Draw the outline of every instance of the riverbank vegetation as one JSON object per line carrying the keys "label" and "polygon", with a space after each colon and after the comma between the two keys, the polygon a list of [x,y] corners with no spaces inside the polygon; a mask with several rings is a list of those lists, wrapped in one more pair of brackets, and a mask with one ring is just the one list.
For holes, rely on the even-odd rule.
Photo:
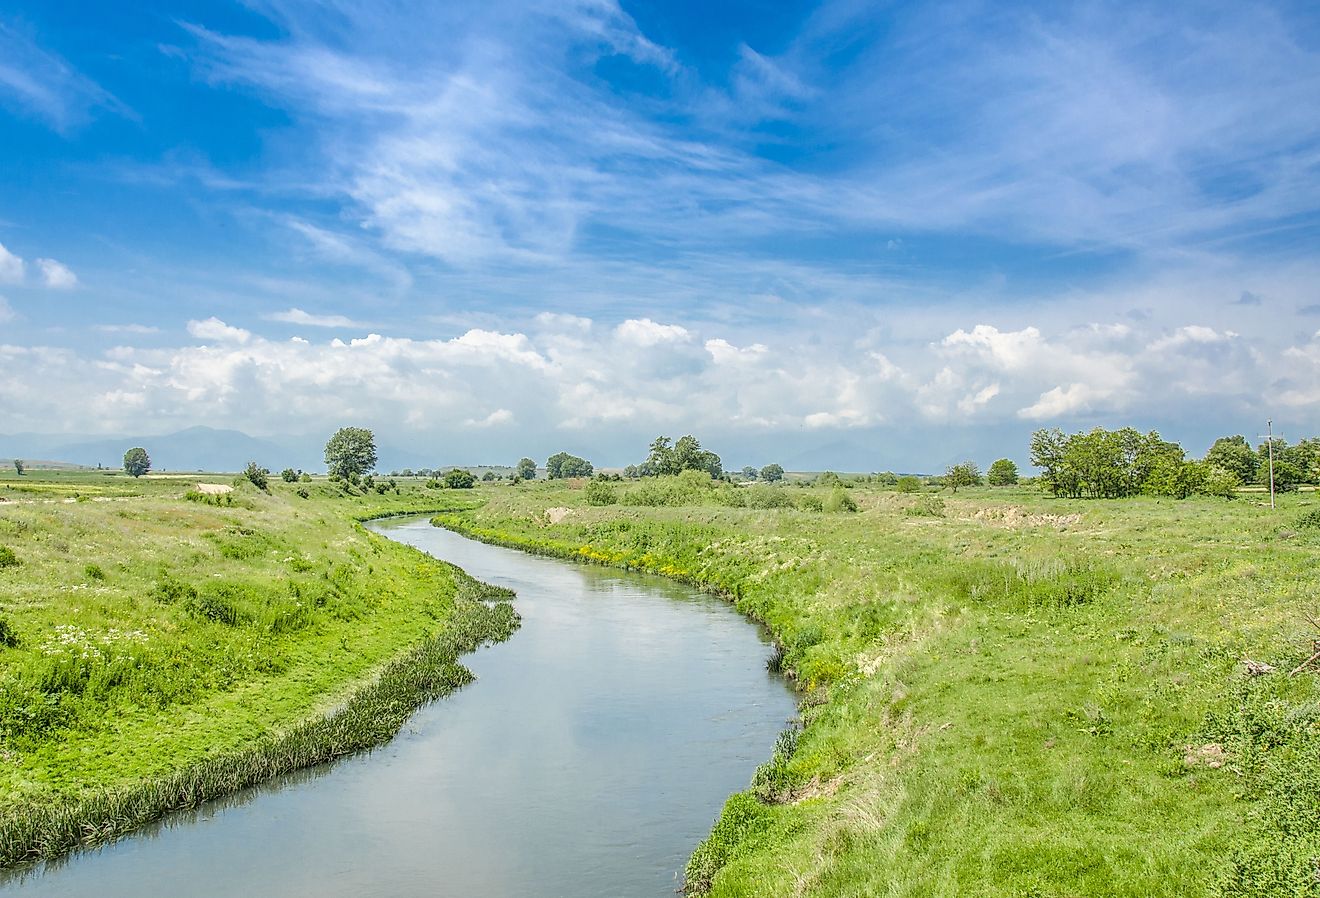
{"label": "riverbank vegetation", "polygon": [[[785,737],[745,793],[733,796],[688,867],[688,890],[715,895],[1259,896],[1315,894],[1320,841],[1314,809],[1320,801],[1320,689],[1313,669],[1302,665],[1314,650],[1320,508],[1310,493],[1288,495],[1274,512],[1258,499],[1136,497],[1109,501],[1055,499],[1035,487],[965,487],[957,492],[853,482],[807,487],[720,484],[691,472],[609,487],[614,501],[605,503],[582,483],[531,485],[496,492],[479,508],[439,515],[437,523],[491,542],[578,560],[660,573],[722,594],[773,632],[781,651],[771,660],[797,681],[804,729]],[[827,513],[836,489],[848,498],[857,512]]]}
{"label": "riverbank vegetation", "polygon": [[357,521],[389,514],[468,507],[472,500],[413,481],[354,485],[346,479],[270,478],[263,488],[247,474],[229,478],[29,472],[0,484],[0,691],[0,866],[113,836],[154,817],[283,772],[373,745],[391,736],[415,706],[467,681],[457,656],[483,641],[506,638],[518,619],[508,604],[489,607],[481,599],[500,597],[451,566],[366,531]]}

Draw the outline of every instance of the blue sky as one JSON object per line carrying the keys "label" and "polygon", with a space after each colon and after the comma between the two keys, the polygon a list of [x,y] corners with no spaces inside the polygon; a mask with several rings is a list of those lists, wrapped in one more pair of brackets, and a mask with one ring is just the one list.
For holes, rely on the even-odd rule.
{"label": "blue sky", "polygon": [[797,459],[804,466],[931,469],[962,457],[1023,456],[1031,429],[1128,423],[1157,428],[1199,452],[1217,433],[1255,433],[1269,414],[1298,436],[1320,431],[1320,15],[1311,4],[736,3],[319,3],[263,1],[158,5],[0,3],[0,432],[154,433],[201,423],[314,442],[344,422],[369,425],[393,443],[427,447],[455,463],[576,449],[609,464],[636,460],[654,434],[695,432],[733,464]]}

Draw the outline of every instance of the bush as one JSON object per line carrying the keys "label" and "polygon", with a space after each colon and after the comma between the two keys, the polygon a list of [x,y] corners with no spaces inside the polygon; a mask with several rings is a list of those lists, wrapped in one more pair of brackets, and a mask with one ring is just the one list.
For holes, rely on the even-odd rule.
{"label": "bush", "polygon": [[615,489],[609,482],[598,480],[593,480],[585,487],[585,496],[588,504],[592,506],[605,506],[614,505],[618,499]]}
{"label": "bush", "polygon": [[855,500],[841,487],[835,487],[824,503],[824,511],[833,513],[848,512],[857,512],[859,508]]}
{"label": "bush", "polygon": [[299,476],[299,481],[303,483],[308,483],[312,482],[312,476],[308,473],[304,472]]}
{"label": "bush", "polygon": [[18,565],[19,561],[12,549],[6,546],[0,546],[0,568],[13,567]]}
{"label": "bush", "polygon": [[15,647],[19,645],[20,641],[16,633],[7,619],[2,615],[0,615],[0,647]]}
{"label": "bush", "polygon": [[281,473],[281,477],[284,482],[289,483],[297,482],[299,476],[298,472],[296,472],[291,468],[285,468]]}
{"label": "bush", "polygon": [[921,491],[922,485],[920,478],[910,475],[905,475],[897,478],[895,485],[898,492],[905,493],[915,493]]}
{"label": "bush", "polygon": [[301,486],[297,488],[296,493],[298,496],[304,499],[308,499],[310,495],[309,491],[304,487]]}
{"label": "bush", "polygon": [[476,477],[469,471],[461,469],[452,469],[444,475],[443,482],[444,486],[449,489],[472,489],[475,485],[476,481]]}
{"label": "bush", "polygon": [[96,564],[87,564],[84,568],[85,575],[90,579],[100,581],[105,580],[105,574],[102,568]]}
{"label": "bush", "polygon": [[936,496],[925,495],[921,497],[912,505],[905,508],[905,515],[912,517],[945,517],[945,505],[944,500]]}
{"label": "bush", "polygon": [[797,508],[804,511],[812,511],[819,512],[824,510],[824,503],[820,496],[814,493],[806,493],[798,498],[796,505]]}
{"label": "bush", "polygon": [[792,498],[785,489],[765,485],[757,485],[746,489],[746,504],[748,508],[759,509],[786,508],[793,506]]}

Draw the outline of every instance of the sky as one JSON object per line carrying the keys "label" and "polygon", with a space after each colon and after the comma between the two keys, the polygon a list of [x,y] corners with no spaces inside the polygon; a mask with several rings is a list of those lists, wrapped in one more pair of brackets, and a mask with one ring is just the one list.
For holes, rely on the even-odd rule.
{"label": "sky", "polygon": [[609,466],[640,461],[654,435],[694,433],[732,467],[776,461],[806,469],[934,471],[961,459],[1025,458],[1033,429],[1128,425],[1157,430],[1199,455],[1217,435],[1263,433],[1267,417],[1290,439],[1320,433],[1320,9],[1312,3],[904,3],[762,0],[650,3],[587,0],[469,3],[269,0],[121,4],[0,0],[0,433],[155,434],[200,424],[315,445],[344,424],[455,463],[506,463],[567,449]]}

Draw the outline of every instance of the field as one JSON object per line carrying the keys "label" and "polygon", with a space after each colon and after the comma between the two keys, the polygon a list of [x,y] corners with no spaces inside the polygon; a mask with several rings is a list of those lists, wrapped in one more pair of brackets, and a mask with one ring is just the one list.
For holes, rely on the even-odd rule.
{"label": "field", "polygon": [[688,889],[717,895],[1275,896],[1320,894],[1320,690],[1311,667],[1289,676],[1314,650],[1320,516],[1311,496],[1285,496],[1275,511],[1259,499],[1056,501],[1024,487],[906,495],[861,484],[847,490],[858,512],[814,510],[840,506],[837,492],[791,486],[739,488],[686,479],[635,485],[538,485],[495,491],[480,509],[439,516],[436,522],[489,541],[588,562],[655,571],[721,593],[772,630],[801,693],[803,731],[786,733],[747,791],[733,797],[688,866]]}
{"label": "field", "polygon": [[384,493],[345,490],[326,481],[288,484],[275,479],[266,493],[228,478],[199,477],[131,479],[121,474],[36,472],[0,480],[0,743],[0,866],[114,835],[171,808],[185,806],[288,769],[314,763],[388,739],[417,704],[468,681],[456,657],[482,641],[507,637],[518,621],[507,603],[491,606],[477,599],[496,596],[450,565],[366,532],[357,519],[404,511],[431,511],[464,506],[462,496],[407,481]]}

